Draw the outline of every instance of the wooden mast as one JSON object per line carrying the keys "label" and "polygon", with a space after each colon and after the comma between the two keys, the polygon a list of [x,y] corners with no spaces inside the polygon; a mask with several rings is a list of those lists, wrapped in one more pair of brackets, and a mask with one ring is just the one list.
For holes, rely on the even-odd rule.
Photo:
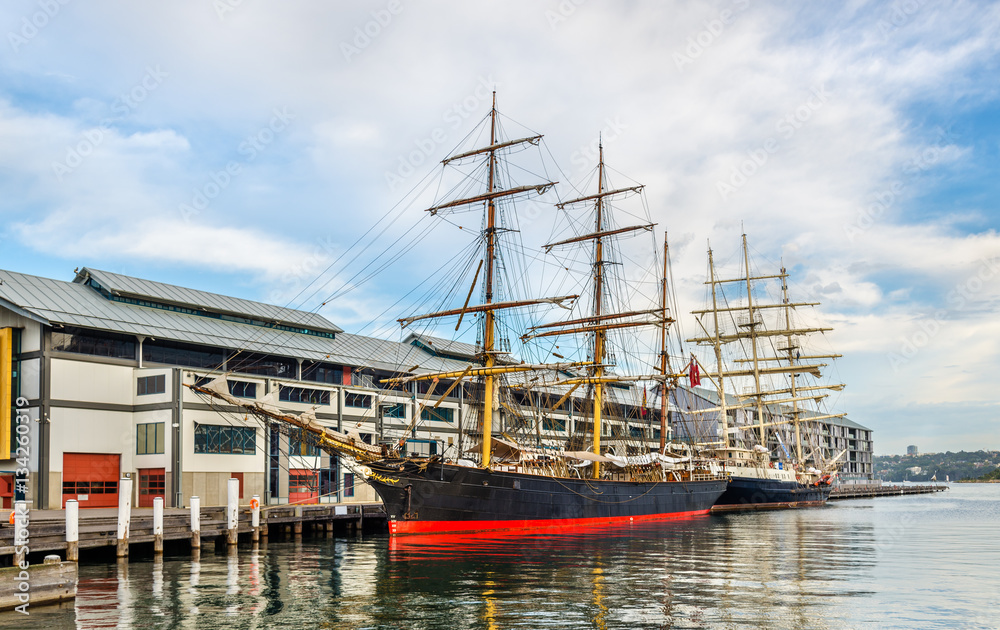
{"label": "wooden mast", "polygon": [[[796,463],[801,471],[803,465],[800,420],[800,413],[797,397],[796,372],[791,372],[790,377],[790,394],[794,401],[792,410],[796,440]],[[787,282],[787,273],[783,264],[781,268],[782,284],[782,301],[785,306],[785,328],[791,330],[791,322]],[[789,334],[786,338],[786,350],[789,365],[794,365],[796,360],[793,356],[793,351],[798,344],[793,344],[793,337]]]}
{"label": "wooden mast", "polygon": [[[664,236],[663,259],[663,272],[661,288],[661,317],[663,321],[661,328],[660,369],[662,375],[666,376],[668,372],[667,331],[667,278],[668,270],[667,266],[668,248],[667,234],[665,230]],[[667,396],[667,381],[662,381],[661,386],[661,416],[660,453],[664,452],[666,446],[668,401]]]}
{"label": "wooden mast", "polygon": [[756,399],[756,409],[758,420],[760,445],[767,449],[766,435],[763,412],[763,397],[761,393],[759,361],[758,357],[756,321],[751,288],[751,276],[747,240],[746,235],[742,234],[742,242],[746,275],[747,302],[749,338],[751,342]]}
{"label": "wooden mast", "polygon": [[[496,216],[494,196],[495,186],[496,151],[496,93],[494,90],[490,115],[490,144],[488,162],[488,185],[486,245],[485,304],[493,303],[495,239],[496,235],[495,222]],[[491,463],[492,445],[492,419],[496,381],[492,373],[487,373],[484,378],[484,399],[482,453],[482,468],[489,468]],[[494,337],[495,319],[493,310],[486,310],[484,320],[484,342],[485,368],[492,368],[495,362],[494,349]]]}
{"label": "wooden mast", "polygon": [[[596,206],[595,237],[595,258],[594,269],[595,279],[593,316],[598,317],[602,316],[603,277],[603,237],[599,235],[603,229],[604,164],[603,159],[603,144],[599,142],[598,191]],[[594,385],[593,438],[594,454],[600,455],[602,423],[603,385],[600,380],[604,373],[603,360],[606,330],[595,330],[594,363],[592,374],[597,380]],[[593,478],[600,479],[600,462],[595,461],[593,465]]]}
{"label": "wooden mast", "polygon": [[722,348],[720,338],[717,286],[712,249],[710,247],[708,251],[709,268],[712,296],[714,324],[714,348],[718,375],[716,379],[722,430],[724,447],[728,449],[730,446],[728,426],[728,415],[723,381],[722,354]]}

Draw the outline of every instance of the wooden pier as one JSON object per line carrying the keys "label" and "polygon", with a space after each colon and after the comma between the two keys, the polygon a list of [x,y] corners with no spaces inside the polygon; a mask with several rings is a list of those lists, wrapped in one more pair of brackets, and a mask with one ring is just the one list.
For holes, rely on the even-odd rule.
{"label": "wooden pier", "polygon": [[[318,532],[339,529],[355,530],[368,523],[385,525],[386,515],[380,503],[341,504],[263,506],[260,510],[260,532],[264,537],[285,532],[295,535],[308,531]],[[65,553],[68,548],[65,510],[29,510],[28,515],[29,546],[31,555],[46,553]],[[116,508],[79,509],[78,549],[116,548],[118,544],[119,512]],[[154,532],[154,510],[150,508],[133,508],[129,520],[127,546],[148,545],[152,551],[156,536]],[[162,517],[162,540],[192,542],[191,510],[187,508],[165,508]],[[200,507],[200,541],[227,541],[229,533],[227,507]],[[0,533],[0,565],[10,566],[13,562],[15,527],[8,524],[6,511]],[[250,543],[253,530],[251,509],[241,506],[237,511],[236,536]]]}
{"label": "wooden pier", "polygon": [[912,486],[908,485],[898,486],[868,485],[848,485],[834,487],[828,499],[832,500],[853,499],[924,494],[944,491],[949,489],[947,485],[928,485]]}

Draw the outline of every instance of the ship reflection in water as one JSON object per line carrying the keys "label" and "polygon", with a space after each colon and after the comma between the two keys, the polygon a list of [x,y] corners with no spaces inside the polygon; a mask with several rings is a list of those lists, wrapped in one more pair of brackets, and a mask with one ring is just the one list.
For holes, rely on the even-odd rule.
{"label": "ship reflection in water", "polygon": [[[942,494],[838,503],[827,508],[702,517],[622,528],[599,528],[531,536],[501,534],[397,538],[375,535],[274,542],[256,551],[241,547],[238,554],[202,552],[199,558],[177,556],[158,561],[134,559],[129,565],[83,565],[76,604],[32,609],[29,627],[64,628],[481,628],[485,629],[536,628],[744,627],[801,628],[965,626],[990,628],[997,615],[999,567],[985,559],[1000,556],[1000,541],[986,535],[1000,510],[1000,488],[964,487]],[[0,627],[27,627],[23,615],[0,612]]]}

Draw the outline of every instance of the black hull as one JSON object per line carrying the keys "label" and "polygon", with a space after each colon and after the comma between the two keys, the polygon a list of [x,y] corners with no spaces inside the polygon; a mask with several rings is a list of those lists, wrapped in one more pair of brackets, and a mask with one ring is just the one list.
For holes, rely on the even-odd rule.
{"label": "black hull", "polygon": [[646,482],[570,479],[458,466],[434,462],[425,464],[390,460],[368,464],[373,474],[367,479],[384,502],[392,535],[491,531],[511,531],[577,527],[685,517],[707,513],[726,488],[727,480]]}
{"label": "black hull", "polygon": [[832,488],[828,485],[807,485],[792,481],[774,480],[732,476],[728,488],[717,501],[713,511],[726,511],[748,509],[762,509],[821,506],[826,503]]}

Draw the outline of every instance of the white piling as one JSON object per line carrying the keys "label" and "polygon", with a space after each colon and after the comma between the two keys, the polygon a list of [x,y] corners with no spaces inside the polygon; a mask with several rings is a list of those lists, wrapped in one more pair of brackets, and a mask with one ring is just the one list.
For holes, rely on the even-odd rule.
{"label": "white piling", "polygon": [[132,485],[132,479],[128,478],[122,478],[119,482],[119,495],[117,541],[117,557],[123,558],[128,556],[128,545],[131,511]]}
{"label": "white piling", "polygon": [[192,531],[191,546],[192,550],[200,550],[201,545],[200,528],[200,499],[197,495],[190,498],[190,506],[191,514],[190,518],[191,522],[191,533]]}
{"label": "white piling", "polygon": [[260,504],[259,495],[253,495],[251,501],[251,509],[252,513],[251,517],[252,533],[251,538],[253,542],[259,542]]}
{"label": "white piling", "polygon": [[227,524],[227,543],[230,545],[236,545],[238,540],[238,513],[239,491],[239,480],[231,477],[228,481]]}
{"label": "white piling", "polygon": [[164,514],[163,497],[154,497],[153,502],[153,525],[154,547],[154,554],[163,554],[163,522]]}
{"label": "white piling", "polygon": [[66,503],[65,511],[66,529],[66,539],[67,545],[66,560],[72,562],[78,562],[79,556],[79,505],[77,500],[69,499]]}

